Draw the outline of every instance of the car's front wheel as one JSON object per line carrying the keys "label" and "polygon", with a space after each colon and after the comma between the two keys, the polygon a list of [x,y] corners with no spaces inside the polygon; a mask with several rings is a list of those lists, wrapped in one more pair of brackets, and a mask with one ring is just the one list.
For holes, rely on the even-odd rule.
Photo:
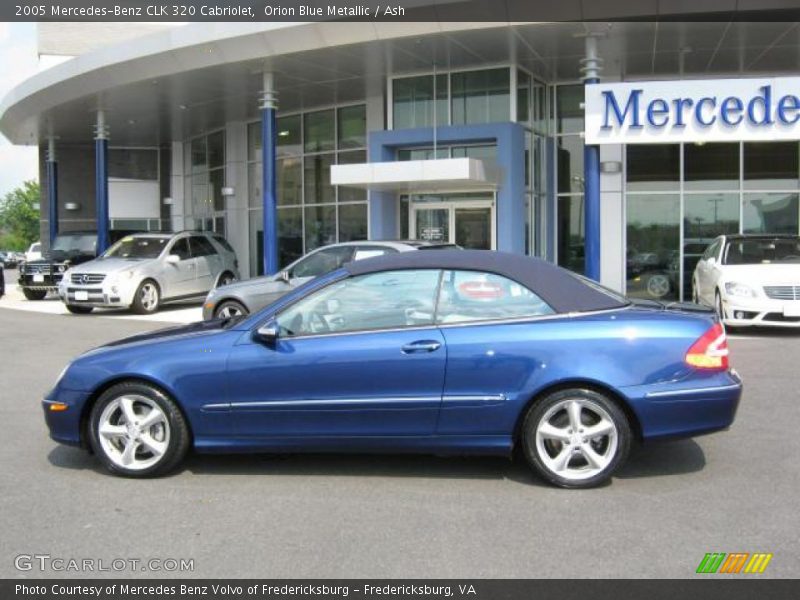
{"label": "car's front wheel", "polygon": [[125,382],[113,386],[104,392],[93,407],[90,418],[90,434],[91,446],[108,470],[115,474],[132,477],[150,477],[164,474],[174,468],[186,455],[191,440],[186,420],[173,400],[152,385],[136,382]]}
{"label": "car's front wheel", "polygon": [[724,322],[725,317],[725,313],[723,304],[720,292],[718,290],[715,295],[715,310],[720,320]]}
{"label": "car's front wheel", "polygon": [[75,314],[88,314],[93,311],[93,307],[89,306],[71,305],[69,304],[65,306],[69,312]]}
{"label": "car's front wheel", "polygon": [[555,485],[566,488],[586,488],[596,486],[607,481],[626,459],[630,448],[632,433],[626,416],[613,400],[597,391],[586,389],[566,389],[551,393],[533,404],[526,417],[521,432],[523,449],[528,462],[541,477]]}
{"label": "car's front wheel", "polygon": [[47,294],[47,292],[43,290],[34,290],[23,288],[23,293],[24,297],[28,300],[37,301],[41,300],[45,298]]}
{"label": "car's front wheel", "polygon": [[238,302],[233,300],[227,300],[220,303],[214,311],[214,317],[218,319],[224,319],[249,315],[249,311],[245,306]]}
{"label": "car's front wheel", "polygon": [[147,279],[142,282],[135,293],[131,309],[134,313],[141,314],[149,314],[154,313],[158,310],[160,303],[160,291],[158,285],[152,280]]}

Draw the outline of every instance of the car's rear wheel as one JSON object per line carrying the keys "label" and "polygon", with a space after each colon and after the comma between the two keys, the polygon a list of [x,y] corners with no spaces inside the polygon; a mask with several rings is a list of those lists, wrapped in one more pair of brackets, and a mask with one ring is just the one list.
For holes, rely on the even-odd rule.
{"label": "car's rear wheel", "polygon": [[248,309],[242,304],[234,300],[227,300],[220,303],[214,311],[214,317],[220,319],[239,317],[248,315],[249,313]]}
{"label": "car's rear wheel", "polygon": [[37,301],[44,299],[48,293],[44,290],[34,290],[23,288],[23,293],[24,297],[28,300]]}
{"label": "car's rear wheel", "polygon": [[544,479],[555,485],[566,488],[588,488],[606,482],[626,459],[630,448],[632,433],[626,416],[613,400],[597,391],[586,389],[567,389],[553,392],[532,405],[524,421],[522,431],[522,444],[526,458],[535,471]]}
{"label": "car's rear wheel", "polygon": [[154,313],[158,310],[160,303],[160,291],[157,284],[152,280],[147,280],[143,281],[139,286],[134,296],[133,302],[130,309],[137,314],[150,314]]}
{"label": "car's rear wheel", "polygon": [[107,469],[115,474],[132,477],[150,477],[164,474],[174,468],[186,455],[190,442],[189,430],[184,417],[173,400],[153,386],[138,382],[124,382],[116,385],[104,392],[93,407],[90,418],[90,438],[92,447]]}
{"label": "car's rear wheel", "polygon": [[69,304],[65,306],[69,312],[75,314],[88,314],[93,311],[93,307],[89,306],[69,305]]}
{"label": "car's rear wheel", "polygon": [[671,292],[671,285],[668,276],[662,273],[655,273],[648,276],[646,282],[646,289],[651,298],[660,299],[665,297]]}

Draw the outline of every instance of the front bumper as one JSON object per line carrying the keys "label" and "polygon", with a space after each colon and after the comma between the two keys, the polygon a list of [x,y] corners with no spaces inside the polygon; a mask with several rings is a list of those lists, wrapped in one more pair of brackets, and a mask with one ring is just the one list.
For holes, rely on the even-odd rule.
{"label": "front bumper", "polygon": [[21,273],[18,280],[18,285],[23,289],[38,291],[57,291],[63,277],[63,273],[49,274],[35,274]]}
{"label": "front bumper", "polygon": [[[84,405],[89,396],[89,392],[83,392],[64,390],[52,390],[42,402],[45,420],[51,439],[57,442],[69,445],[78,446],[82,445],[81,430],[81,418]],[[66,405],[66,410],[53,411],[51,407],[57,404]]]}
{"label": "front bumper", "polygon": [[67,305],[87,306],[103,308],[128,308],[132,303],[136,287],[112,282],[98,285],[82,285],[64,282],[58,288],[58,293],[62,301]]}
{"label": "front bumper", "polygon": [[741,327],[756,326],[790,328],[800,328],[800,300],[794,301],[775,300],[766,298],[747,298],[732,297],[723,299],[724,318],[723,322],[727,325],[734,327]]}
{"label": "front bumper", "polygon": [[648,440],[690,437],[727,429],[733,423],[743,390],[742,380],[734,370],[708,374],[677,382],[669,382],[629,387],[621,390],[627,397],[639,421],[643,439]]}

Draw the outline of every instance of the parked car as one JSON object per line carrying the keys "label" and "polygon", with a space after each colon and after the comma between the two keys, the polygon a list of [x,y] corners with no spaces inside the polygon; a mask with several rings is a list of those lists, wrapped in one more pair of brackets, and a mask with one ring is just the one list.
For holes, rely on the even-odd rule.
{"label": "parked car", "polygon": [[231,283],[238,278],[238,262],[232,248],[221,236],[203,232],[182,232],[177,234],[167,233],[141,233],[124,237],[96,259],[69,270],[59,286],[59,295],[69,311],[78,314],[90,313],[95,307],[118,308],[130,308],[134,313],[145,314],[156,312],[162,304],[181,300],[202,299],[214,287]]}
{"label": "parked car", "polygon": [[732,424],[743,387],[739,376],[729,368],[726,334],[713,311],[693,304],[638,306],[591,281],[533,257],[479,250],[405,252],[351,262],[296,289],[259,312],[242,319],[215,320],[134,336],[85,353],[67,366],[44,402],[45,418],[54,441],[90,448],[112,473],[135,477],[163,474],[177,466],[191,447],[200,452],[285,451],[400,452],[510,455],[518,445],[536,473],[555,485],[577,488],[601,484],[623,464],[633,441],[698,435],[726,428]]}
{"label": "parked car", "polygon": [[18,283],[26,299],[31,300],[43,300],[48,292],[56,292],[64,274],[70,266],[79,264],[94,259],[96,255],[96,232],[64,232],[56,236],[49,251],[42,255],[39,250],[39,259],[30,259],[31,251],[26,255],[26,261],[19,266],[19,276]]}
{"label": "parked car", "polygon": [[259,310],[307,281],[341,267],[345,263],[383,255],[425,249],[453,249],[455,245],[421,241],[357,241],[329,245],[319,248],[300,258],[275,275],[258,277],[211,290],[203,305],[203,316],[204,320],[243,316]]}
{"label": "parked car", "polygon": [[19,263],[18,253],[11,251],[0,251],[0,262],[2,262],[7,269],[16,269]]}
{"label": "parked car", "polygon": [[777,327],[800,327],[800,235],[776,235],[744,234],[720,236],[708,247],[698,262],[693,275],[693,299],[697,302],[714,307],[723,322],[729,326],[742,327],[755,325]]}
{"label": "parked car", "polygon": [[41,242],[38,241],[31,244],[28,249],[25,253],[25,261],[31,261],[38,260],[42,258],[42,247]]}

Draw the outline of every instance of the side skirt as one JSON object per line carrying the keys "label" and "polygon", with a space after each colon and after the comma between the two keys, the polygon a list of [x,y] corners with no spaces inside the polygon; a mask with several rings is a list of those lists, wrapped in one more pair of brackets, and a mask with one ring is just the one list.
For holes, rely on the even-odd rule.
{"label": "side skirt", "polygon": [[513,449],[512,437],[506,435],[468,436],[448,435],[444,436],[344,437],[286,437],[252,438],[235,437],[229,438],[200,438],[195,440],[195,451],[202,453],[245,453],[254,452],[327,453],[359,453],[363,452],[456,455],[482,455],[509,456]]}

